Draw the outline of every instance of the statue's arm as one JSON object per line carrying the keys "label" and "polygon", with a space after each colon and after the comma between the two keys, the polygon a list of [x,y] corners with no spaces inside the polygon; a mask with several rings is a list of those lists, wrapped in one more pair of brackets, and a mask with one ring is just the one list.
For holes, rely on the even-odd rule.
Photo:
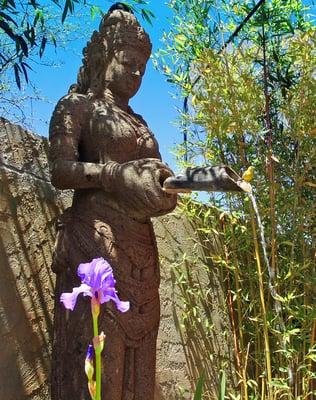
{"label": "statue's arm", "polygon": [[116,200],[128,208],[141,211],[142,215],[159,215],[173,209],[176,203],[176,196],[165,193],[162,189],[162,182],[174,173],[158,158],[148,158],[132,160],[121,164],[114,161],[109,161],[104,164],[85,162],[81,161],[82,155],[79,151],[82,133],[89,129],[90,114],[88,101],[83,95],[71,94],[59,100],[52,117],[50,127],[50,163],[52,184],[58,189],[102,189],[107,192],[115,192]]}
{"label": "statue's arm", "polygon": [[82,130],[86,128],[89,112],[89,108],[87,100],[85,96],[72,94],[62,98],[58,103],[54,111],[50,124],[49,136],[50,144],[50,160],[51,180],[53,185],[60,189],[73,189],[102,188],[100,178],[103,165],[99,164],[79,161],[79,147]]}

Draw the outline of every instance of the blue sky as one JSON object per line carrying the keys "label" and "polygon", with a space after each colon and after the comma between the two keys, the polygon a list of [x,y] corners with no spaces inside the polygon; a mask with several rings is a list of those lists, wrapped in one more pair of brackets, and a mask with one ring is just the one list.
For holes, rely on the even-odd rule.
{"label": "blue sky", "polygon": [[[176,170],[174,158],[170,151],[174,145],[182,141],[182,136],[173,123],[177,117],[176,107],[181,105],[172,98],[171,93],[175,90],[165,80],[162,74],[153,68],[151,59],[148,64],[141,89],[131,101],[134,111],[142,115],[158,140],[162,157],[172,168]],[[54,106],[59,99],[66,94],[70,85],[75,82],[78,70],[81,64],[81,51],[86,43],[86,38],[72,43],[68,51],[57,49],[56,54],[53,48],[47,50],[46,56],[51,59],[62,59],[64,63],[57,68],[38,66],[31,75],[44,96],[48,98],[50,102],[33,102],[32,107],[33,126],[36,133],[44,136],[48,136],[48,125]],[[156,17],[153,21],[153,27],[139,17],[141,23],[150,36],[153,44],[153,52],[163,45],[160,41],[163,31],[169,29],[168,18],[172,15],[166,4],[162,1],[151,1],[150,8],[154,13]],[[89,38],[91,32],[98,27],[100,18],[98,15],[90,26],[82,28],[87,29],[86,33]],[[104,12],[111,5],[107,0]]]}

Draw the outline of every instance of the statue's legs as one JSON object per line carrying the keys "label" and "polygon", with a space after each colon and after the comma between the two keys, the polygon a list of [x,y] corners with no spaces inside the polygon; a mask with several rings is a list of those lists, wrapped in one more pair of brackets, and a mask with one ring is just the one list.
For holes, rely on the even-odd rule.
{"label": "statue's legs", "polygon": [[109,323],[104,325],[105,338],[104,347],[102,354],[102,398],[109,400],[122,400],[123,396],[124,386],[123,382],[124,378],[124,368],[126,353],[126,347],[122,337],[113,330],[111,320]]}
{"label": "statue's legs", "polygon": [[135,393],[134,400],[154,400],[155,378],[156,351],[156,336],[146,340],[143,345],[135,350]]}
{"label": "statue's legs", "polygon": [[156,350],[156,332],[149,334],[142,343],[140,347],[127,347],[119,334],[112,330],[111,321],[107,329],[105,328],[106,335],[104,351],[102,355],[102,378],[103,382],[102,393],[107,400],[154,400],[155,378]]}
{"label": "statue's legs", "polygon": [[[54,333],[53,354],[52,361],[52,382],[51,384],[52,400],[68,400],[72,399],[81,400],[85,400],[89,398],[84,367],[84,362],[88,344],[92,342],[91,333],[91,316],[88,298],[79,298],[77,302],[76,309],[73,311],[66,310],[59,300],[61,292],[70,291],[69,287],[79,286],[72,273],[66,272],[57,275],[56,286],[56,291]],[[72,286],[69,285],[70,280]]]}
{"label": "statue's legs", "polygon": [[[102,356],[102,394],[108,400],[154,400],[157,329],[145,337],[139,347],[127,347],[123,337],[118,331],[118,327],[103,312],[101,307],[100,325],[106,336]],[[87,387],[87,379],[84,373],[84,361],[88,344],[92,342],[92,324],[88,298],[79,297],[76,308],[73,312],[65,310],[60,303],[56,300],[55,317],[55,339],[52,364],[52,400],[85,400],[89,398]],[[59,299],[60,293],[65,290],[60,288],[65,284],[65,276],[60,275],[57,279],[56,293]]]}
{"label": "statue's legs", "polygon": [[[61,292],[69,292],[81,283],[76,272],[78,264],[102,255],[111,262],[117,281],[117,288],[122,299],[131,301],[131,311],[125,314],[113,312],[114,306],[108,303],[102,305],[99,320],[99,332],[104,331],[106,336],[102,356],[102,397],[108,400],[153,400],[155,383],[156,342],[159,320],[159,307],[158,286],[159,280],[156,249],[154,239],[149,228],[141,224],[127,241],[123,226],[114,236],[115,241],[100,234],[112,230],[105,222],[90,224],[76,219],[69,222],[65,228],[64,239],[60,238],[61,247],[60,256],[65,256],[65,269],[57,273],[56,290],[54,337],[52,368],[52,400],[86,400],[90,398],[87,387],[87,379],[84,372],[84,362],[88,344],[92,344],[92,323],[89,298],[79,295],[74,311],[65,310],[59,300]],[[136,304],[142,304],[138,310]]]}

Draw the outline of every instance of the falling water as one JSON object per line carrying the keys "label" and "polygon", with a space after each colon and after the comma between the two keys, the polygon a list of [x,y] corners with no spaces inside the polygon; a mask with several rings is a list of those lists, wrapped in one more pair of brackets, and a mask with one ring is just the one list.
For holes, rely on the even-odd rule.
{"label": "falling water", "polygon": [[[267,247],[265,238],[264,229],[259,212],[256,200],[251,190],[248,195],[252,203],[253,209],[255,213],[257,224],[259,230],[260,236],[260,241],[261,245],[265,264],[268,271],[269,279],[269,287],[271,295],[274,301],[274,306],[275,310],[278,320],[278,327],[281,333],[281,334],[285,332],[285,325],[284,320],[282,314],[282,306],[280,300],[277,298],[279,297],[275,287],[275,270],[271,267],[267,253]],[[294,382],[292,367],[288,366],[288,376],[290,385],[292,386]],[[286,342],[283,336],[281,340],[283,348],[286,352],[287,346]]]}
{"label": "falling water", "polygon": [[269,277],[269,287],[272,295],[274,298],[276,294],[274,286],[275,275],[275,271],[272,269],[268,258],[267,251],[267,247],[265,238],[264,229],[259,212],[256,200],[252,192],[249,192],[248,195],[252,203],[253,209],[255,213],[257,224],[259,229],[261,246],[262,248],[264,261],[268,271]]}

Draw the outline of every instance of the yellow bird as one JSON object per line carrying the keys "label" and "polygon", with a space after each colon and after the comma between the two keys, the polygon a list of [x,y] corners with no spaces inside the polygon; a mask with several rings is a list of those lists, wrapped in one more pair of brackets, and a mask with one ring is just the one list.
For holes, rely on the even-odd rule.
{"label": "yellow bird", "polygon": [[242,178],[244,181],[249,182],[253,179],[254,175],[254,168],[253,166],[249,166],[247,170],[243,173]]}

